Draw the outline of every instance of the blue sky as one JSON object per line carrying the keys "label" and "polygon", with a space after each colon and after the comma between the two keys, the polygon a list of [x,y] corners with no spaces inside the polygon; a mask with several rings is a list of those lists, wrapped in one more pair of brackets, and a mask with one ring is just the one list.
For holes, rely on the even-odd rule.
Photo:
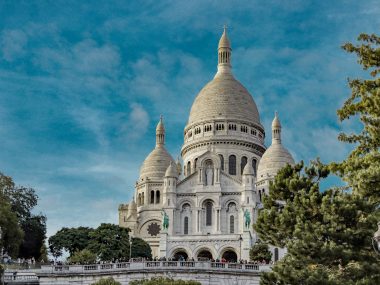
{"label": "blue sky", "polygon": [[199,91],[215,75],[217,59],[216,48],[224,23],[229,26],[228,32],[232,42],[234,74],[250,91],[259,108],[260,116],[270,142],[270,125],[275,109],[279,112],[283,127],[284,143],[297,160],[309,160],[319,156],[325,161],[340,160],[348,153],[349,147],[337,141],[337,135],[341,130],[352,131],[357,125],[351,122],[341,125],[336,118],[336,110],[349,94],[347,77],[363,76],[354,56],[345,53],[339,48],[343,43],[355,40],[360,32],[379,33],[380,23],[380,6],[377,0],[359,1],[202,1],[183,1],[0,1],[0,171],[13,177],[16,183],[35,187],[40,198],[38,209],[48,216],[48,235],[53,234],[63,226],[96,226],[102,222],[117,222],[117,205],[131,199],[141,163],[154,146],[154,130],[160,114],[164,115],[167,134],[167,148],[174,157],[178,157],[183,139],[183,131],[192,102]]}

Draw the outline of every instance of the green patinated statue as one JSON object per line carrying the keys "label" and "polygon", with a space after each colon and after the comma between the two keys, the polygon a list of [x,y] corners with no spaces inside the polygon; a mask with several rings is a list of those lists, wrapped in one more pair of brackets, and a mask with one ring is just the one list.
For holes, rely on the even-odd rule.
{"label": "green patinated statue", "polygon": [[245,209],[244,213],[245,223],[245,228],[248,229],[249,229],[251,222],[251,217],[249,212],[248,209]]}
{"label": "green patinated statue", "polygon": [[169,217],[165,211],[162,211],[163,220],[162,225],[164,230],[167,230],[169,226]]}

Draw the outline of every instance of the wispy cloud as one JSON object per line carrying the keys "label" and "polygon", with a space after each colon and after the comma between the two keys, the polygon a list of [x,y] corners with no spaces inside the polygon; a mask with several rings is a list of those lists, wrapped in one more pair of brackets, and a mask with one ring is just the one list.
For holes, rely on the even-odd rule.
{"label": "wispy cloud", "polygon": [[117,204],[131,199],[141,163],[154,146],[154,129],[160,114],[164,114],[168,148],[176,157],[183,142],[183,131],[191,105],[198,92],[213,76],[216,70],[216,48],[223,24],[227,23],[233,49],[233,66],[235,75],[251,92],[259,108],[262,122],[267,132],[267,142],[270,143],[270,126],[275,110],[279,111],[283,127],[284,142],[297,160],[309,160],[319,155],[324,161],[341,159],[350,149],[336,140],[336,136],[342,130],[356,130],[357,123],[338,124],[336,111],[349,93],[345,77],[362,76],[354,57],[343,53],[338,47],[345,42],[354,40],[360,32],[376,32],[380,24],[377,1],[280,1],[241,1],[238,6],[230,1],[207,2],[203,1],[144,1],[136,3],[117,0],[89,5],[78,2],[47,4],[39,1],[0,4],[0,133],[2,138],[0,149],[0,170],[14,177],[16,182],[36,187],[41,198],[38,210],[47,213],[49,235],[63,226],[95,225],[105,221],[117,222]]}

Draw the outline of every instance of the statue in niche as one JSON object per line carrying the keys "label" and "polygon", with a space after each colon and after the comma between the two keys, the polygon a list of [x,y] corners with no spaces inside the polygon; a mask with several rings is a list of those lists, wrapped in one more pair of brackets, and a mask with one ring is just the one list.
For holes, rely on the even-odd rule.
{"label": "statue in niche", "polygon": [[162,225],[163,225],[163,229],[166,230],[168,229],[169,225],[169,217],[165,211],[163,210],[161,214],[162,214],[163,218]]}
{"label": "statue in niche", "polygon": [[209,164],[206,169],[205,171],[206,181],[206,185],[209,185],[207,186],[213,185],[213,170],[211,165]]}

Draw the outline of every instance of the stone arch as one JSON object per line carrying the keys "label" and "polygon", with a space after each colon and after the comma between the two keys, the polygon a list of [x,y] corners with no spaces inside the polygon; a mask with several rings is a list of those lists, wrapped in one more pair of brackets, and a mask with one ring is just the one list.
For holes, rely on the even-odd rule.
{"label": "stone arch", "polygon": [[183,205],[187,203],[188,204],[190,204],[191,209],[195,208],[195,202],[193,200],[186,198],[183,199],[178,201],[177,204],[178,206],[179,204],[179,209],[182,209]]}
{"label": "stone arch", "polygon": [[203,205],[206,200],[208,200],[213,201],[211,202],[215,205],[217,205],[216,201],[214,201],[214,199],[207,197],[202,197],[202,198],[199,202],[198,207],[202,208]]}
{"label": "stone arch", "polygon": [[211,160],[215,168],[219,168],[220,170],[220,159],[218,155],[211,153],[206,153],[203,157],[199,157],[198,161],[197,162],[197,167],[205,167],[205,164],[207,160]]}
{"label": "stone arch", "polygon": [[230,198],[230,199],[225,200],[223,204],[222,203],[223,207],[223,208],[228,209],[228,205],[232,202],[236,204],[236,208],[239,209],[240,207],[238,206],[240,206],[239,202],[235,199],[234,198]]}
{"label": "stone arch", "polygon": [[237,156],[233,154],[230,154],[228,157],[228,174],[233,175],[237,175],[238,171],[237,166]]}
{"label": "stone arch", "polygon": [[216,259],[217,257],[217,252],[211,247],[206,246],[202,245],[198,246],[194,251],[194,258],[198,259],[199,254],[203,252],[204,251],[208,251],[211,255],[211,259]]}
{"label": "stone arch", "polygon": [[219,252],[219,256],[221,259],[223,258],[230,262],[237,262],[240,258],[239,254],[236,249],[232,247],[229,245],[226,246],[221,248]]}
{"label": "stone arch", "polygon": [[182,251],[186,253],[189,258],[190,258],[194,257],[192,256],[192,252],[190,248],[186,246],[180,245],[182,246],[177,246],[171,249],[168,254],[168,257],[172,257],[177,253]]}

